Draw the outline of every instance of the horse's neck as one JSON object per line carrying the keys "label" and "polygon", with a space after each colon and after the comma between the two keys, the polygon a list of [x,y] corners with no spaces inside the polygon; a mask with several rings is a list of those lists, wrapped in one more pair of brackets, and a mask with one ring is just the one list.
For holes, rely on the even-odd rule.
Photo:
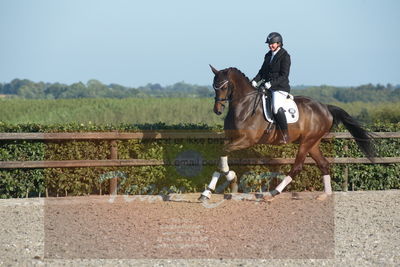
{"label": "horse's neck", "polygon": [[253,92],[254,92],[254,87],[253,89],[249,82],[242,77],[238,78],[239,77],[234,77],[232,80],[234,85],[234,89],[232,93],[232,98],[237,100],[241,99],[245,96]]}
{"label": "horse's neck", "polygon": [[240,113],[240,120],[246,119],[252,116],[260,106],[262,108],[261,102],[257,98],[257,92],[246,78],[241,76],[236,76],[236,78],[230,80],[233,84],[233,88],[231,97],[231,101],[229,105],[229,109],[228,113],[232,121],[236,121]]}

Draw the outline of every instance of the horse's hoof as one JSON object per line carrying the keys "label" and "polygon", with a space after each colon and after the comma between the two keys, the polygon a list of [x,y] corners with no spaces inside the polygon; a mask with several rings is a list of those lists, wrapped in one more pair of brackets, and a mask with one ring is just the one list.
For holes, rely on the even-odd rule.
{"label": "horse's hoof", "polygon": [[276,198],[274,197],[280,194],[280,192],[276,190],[273,190],[268,193],[269,194],[264,195],[263,199],[266,201],[270,202],[274,200]]}
{"label": "horse's hoof", "polygon": [[322,201],[326,200],[331,194],[323,193],[321,194],[316,197],[317,200]]}
{"label": "horse's hoof", "polygon": [[199,201],[204,202],[208,201],[210,198],[206,197],[208,196],[201,195],[198,199]]}
{"label": "horse's hoof", "polygon": [[298,193],[297,192],[293,192],[292,194],[292,198],[291,196],[292,200],[300,200],[300,197]]}
{"label": "horse's hoof", "polygon": [[232,198],[232,193],[230,194],[224,194],[224,199],[229,200],[233,199]]}
{"label": "horse's hoof", "polygon": [[264,194],[262,193],[255,193],[255,198],[258,199],[263,199],[264,198]]}
{"label": "horse's hoof", "polygon": [[266,195],[263,197],[264,201],[271,202],[275,199],[274,196],[267,194],[269,195]]}

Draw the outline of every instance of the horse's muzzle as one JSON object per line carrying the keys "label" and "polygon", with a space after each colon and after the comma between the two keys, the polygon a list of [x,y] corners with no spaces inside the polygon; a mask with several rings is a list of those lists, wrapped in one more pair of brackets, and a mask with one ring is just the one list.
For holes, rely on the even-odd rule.
{"label": "horse's muzzle", "polygon": [[223,113],[224,109],[225,106],[220,102],[216,102],[214,106],[214,109],[213,110],[216,115],[221,115]]}

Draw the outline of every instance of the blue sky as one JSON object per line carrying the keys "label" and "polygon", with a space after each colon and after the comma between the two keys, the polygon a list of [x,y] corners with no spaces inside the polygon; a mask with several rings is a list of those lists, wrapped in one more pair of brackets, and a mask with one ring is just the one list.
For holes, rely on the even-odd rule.
{"label": "blue sky", "polygon": [[277,1],[255,0],[242,1],[228,0],[204,0],[200,1],[178,0],[141,0],[0,0],[0,82],[8,82],[15,78],[25,78],[37,81],[70,83],[97,79],[106,84],[115,83],[135,87],[149,83],[169,85],[182,81],[193,84],[211,85],[213,76],[207,64],[212,64],[218,69],[237,67],[250,78],[254,78],[262,63],[263,57],[267,50],[265,39],[269,32],[278,31],[283,35],[285,47],[291,55],[292,61],[290,80],[292,85],[316,85],[355,86],[368,83],[400,84],[400,0],[301,0],[283,0]]}

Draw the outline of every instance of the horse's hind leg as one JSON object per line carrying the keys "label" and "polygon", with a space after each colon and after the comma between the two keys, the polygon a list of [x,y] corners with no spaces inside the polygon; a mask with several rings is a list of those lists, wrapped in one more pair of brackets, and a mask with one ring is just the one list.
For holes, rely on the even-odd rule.
{"label": "horse's hind leg", "polygon": [[[225,176],[227,180],[231,185],[231,192],[236,193],[238,189],[237,181],[237,177],[235,172],[229,169],[228,162],[228,157],[223,155],[220,159],[219,169]],[[221,174],[222,173],[220,173],[216,171],[213,175],[210,183],[207,187],[205,191],[203,192],[199,198],[199,200],[203,201],[211,198],[211,196],[212,192],[216,189],[216,185]]]}
{"label": "horse's hind leg", "polygon": [[268,195],[263,198],[266,200],[271,200],[277,195],[281,193],[287,185],[289,185],[292,180],[296,175],[300,173],[303,168],[304,162],[307,154],[316,142],[315,138],[314,141],[308,140],[308,142],[301,143],[297,154],[295,160],[295,162],[287,176],[282,180],[282,181],[274,190],[270,191],[270,196],[268,196]]}
{"label": "horse's hind leg", "polygon": [[324,157],[319,147],[319,143],[313,147],[309,152],[311,157],[314,159],[322,173],[322,177],[324,186],[324,194],[320,195],[317,199],[322,200],[326,199],[326,197],[332,194],[331,183],[331,179],[329,169],[329,164],[328,160]]}

